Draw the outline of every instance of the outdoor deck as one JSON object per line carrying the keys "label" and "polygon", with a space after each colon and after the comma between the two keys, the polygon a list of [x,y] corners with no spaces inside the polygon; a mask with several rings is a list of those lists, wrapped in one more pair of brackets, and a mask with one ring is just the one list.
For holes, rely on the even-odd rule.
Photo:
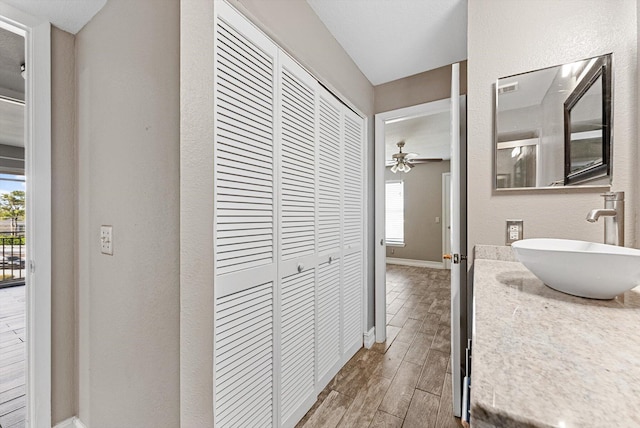
{"label": "outdoor deck", "polygon": [[25,353],[26,349],[25,340],[25,285],[0,289],[0,428],[23,428],[25,424],[26,407],[25,388]]}

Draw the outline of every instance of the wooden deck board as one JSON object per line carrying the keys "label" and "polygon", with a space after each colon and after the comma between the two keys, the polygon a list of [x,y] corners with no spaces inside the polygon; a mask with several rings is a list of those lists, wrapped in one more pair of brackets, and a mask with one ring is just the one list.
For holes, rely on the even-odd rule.
{"label": "wooden deck board", "polygon": [[22,428],[25,424],[26,409],[25,360],[26,345],[25,340],[26,323],[25,314],[25,285],[0,289],[0,428]]}

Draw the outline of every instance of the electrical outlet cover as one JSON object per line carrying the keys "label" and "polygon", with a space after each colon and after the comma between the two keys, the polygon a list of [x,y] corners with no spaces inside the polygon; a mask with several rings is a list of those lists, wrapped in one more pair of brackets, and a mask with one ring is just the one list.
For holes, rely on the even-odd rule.
{"label": "electrical outlet cover", "polygon": [[523,239],[523,220],[519,219],[514,219],[512,220],[506,220],[506,235],[505,244],[509,246],[514,242]]}

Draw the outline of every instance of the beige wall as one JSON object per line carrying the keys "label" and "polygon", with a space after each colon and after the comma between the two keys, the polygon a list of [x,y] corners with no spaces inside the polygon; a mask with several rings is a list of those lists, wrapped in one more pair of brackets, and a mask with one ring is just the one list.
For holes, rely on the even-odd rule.
{"label": "beige wall", "polygon": [[[213,174],[212,148],[213,130],[213,85],[213,36],[214,2],[207,0],[182,0],[180,13],[181,21],[181,70],[180,95],[181,143],[180,228],[182,244],[180,248],[181,262],[181,369],[181,427],[212,426],[212,365],[213,308],[212,231],[213,204],[211,189]],[[373,113],[373,88],[320,21],[305,1],[275,0],[267,2],[252,0],[236,0],[231,3],[251,16],[260,27],[306,67],[317,75],[328,87],[333,88],[349,99],[352,105],[368,116]],[[369,221],[373,226],[373,187],[369,191]],[[373,263],[369,267],[369,287],[373,290]],[[369,150],[372,154],[373,134],[370,130]],[[369,182],[373,182],[372,155]],[[369,254],[373,255],[373,242],[371,238]],[[373,325],[373,314],[371,310],[369,323]]]}
{"label": "beige wall", "polygon": [[[438,100],[450,98],[451,94],[451,65],[442,67],[421,73],[398,80],[375,86],[375,113],[379,113]],[[467,61],[460,62],[460,94],[467,94]]]}
{"label": "beige wall", "polygon": [[[143,427],[179,427],[179,53],[179,0],[112,0],[76,35],[76,70],[78,177],[78,415],[88,428],[138,426]],[[113,256],[101,255],[99,249],[99,231],[102,224],[113,225]]]}
{"label": "beige wall", "polygon": [[[636,197],[638,190],[638,131],[636,123],[638,118],[637,87],[637,41],[636,2],[632,0],[605,2],[598,0],[541,0],[533,2],[514,2],[510,0],[488,0],[481,2],[469,2],[468,49],[468,222],[469,251],[476,244],[504,244],[505,220],[509,218],[523,218],[525,237],[553,237],[592,240],[601,242],[603,238],[603,223],[590,224],[584,220],[588,210],[604,205],[599,192],[539,191],[528,193],[496,194],[492,191],[493,133],[493,85],[497,78],[613,52],[614,56],[614,115],[613,124],[614,168],[612,189],[626,191],[628,219],[635,218]],[[629,227],[626,232],[627,246],[638,245],[635,228]]]}
{"label": "beige wall", "polygon": [[52,335],[52,389],[51,393],[52,405],[52,421],[54,425],[76,414],[76,400],[75,291],[76,256],[75,252],[76,214],[75,210],[76,186],[76,170],[75,165],[76,153],[74,129],[75,99],[75,85],[74,36],[53,26],[51,36],[52,144],[52,291],[51,295],[52,315],[51,325]]}
{"label": "beige wall", "polygon": [[[442,174],[450,171],[450,161],[443,161],[416,165],[410,174],[399,173],[393,174],[387,167],[384,175],[386,180],[404,180],[405,218],[404,231],[405,247],[387,247],[387,257],[438,262],[442,262],[443,249],[442,244]],[[440,223],[436,223],[435,217],[440,217]]]}
{"label": "beige wall", "polygon": [[180,426],[184,428],[213,426],[213,289],[214,274],[212,262],[213,258],[213,200],[212,196],[213,170],[213,82],[214,68],[213,51],[214,29],[214,2],[210,0],[181,0],[180,19],[180,156],[181,166],[180,189],[180,300]]}

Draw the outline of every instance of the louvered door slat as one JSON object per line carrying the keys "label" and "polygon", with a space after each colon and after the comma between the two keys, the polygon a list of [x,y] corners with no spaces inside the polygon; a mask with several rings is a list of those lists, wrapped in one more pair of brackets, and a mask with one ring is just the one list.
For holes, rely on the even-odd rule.
{"label": "louvered door slat", "polygon": [[319,265],[318,288],[317,340],[318,358],[318,379],[327,381],[334,375],[331,371],[340,360],[340,259],[327,262]]}
{"label": "louvered door slat", "polygon": [[[280,144],[281,162],[281,251],[283,259],[299,258],[315,252],[315,199],[316,195],[315,182],[315,101],[314,88],[310,87],[287,67],[283,66],[281,70],[281,140]],[[308,227],[301,229],[301,222]]]}
{"label": "louvered door slat", "polygon": [[276,180],[275,157],[275,79],[277,47],[225,3],[221,1],[216,7],[214,99],[214,263],[216,278],[214,285],[214,422],[216,427],[272,427],[274,418],[274,386],[275,300],[277,235],[275,189]]}
{"label": "louvered door slat", "polygon": [[344,256],[343,275],[343,304],[344,310],[343,315],[344,319],[343,330],[343,345],[345,350],[351,349],[355,346],[359,346],[362,342],[362,314],[361,310],[362,302],[362,287],[363,283],[362,272],[362,252],[356,252],[348,255]]}
{"label": "louvered door slat", "polygon": [[320,96],[319,109],[321,117],[319,124],[318,189],[318,213],[319,217],[318,246],[318,253],[337,250],[340,246],[340,187],[341,159],[340,138],[341,116],[340,110],[328,100],[326,96]]}
{"label": "louvered door slat", "polygon": [[[273,166],[274,114],[273,107],[274,89],[273,80],[274,60],[266,55],[262,51],[227,22],[219,20],[217,28],[217,65],[218,77],[224,76],[216,88],[217,122],[216,143],[216,185],[219,190],[216,195],[216,230],[226,230],[226,235],[216,240],[216,269],[218,276],[274,262],[273,255],[274,236],[273,231],[274,212],[273,197],[274,170]],[[246,231],[260,229],[262,234],[251,240]],[[234,235],[232,231],[238,231],[240,235]]]}
{"label": "louvered door slat", "polygon": [[315,270],[310,270],[284,278],[281,285],[281,342],[281,415],[282,421],[286,421],[314,390],[315,383],[314,360],[314,330]]}
{"label": "louvered door slat", "polygon": [[362,244],[363,195],[362,185],[363,181],[363,170],[362,125],[361,120],[356,120],[349,115],[345,115],[344,120],[344,141],[345,159],[353,159],[350,163],[350,167],[344,169],[344,220],[343,237],[345,246],[358,246]]}
{"label": "louvered door slat", "polygon": [[[238,293],[216,299],[215,362],[215,388],[216,398],[215,403],[216,419],[219,426],[233,426],[251,411],[256,402],[272,402],[273,330],[273,283],[269,282]],[[269,418],[272,410],[268,408]]]}

